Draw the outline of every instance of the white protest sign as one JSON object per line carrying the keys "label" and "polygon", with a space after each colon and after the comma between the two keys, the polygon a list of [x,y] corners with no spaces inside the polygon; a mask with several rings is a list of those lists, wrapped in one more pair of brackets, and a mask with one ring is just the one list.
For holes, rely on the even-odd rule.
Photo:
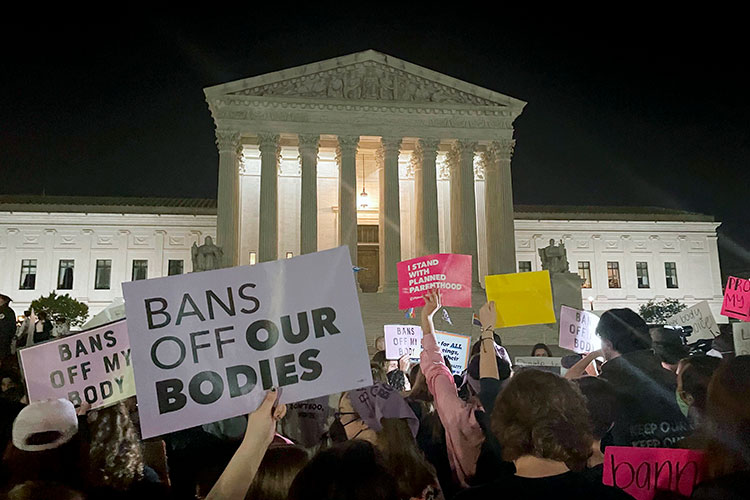
{"label": "white protest sign", "polygon": [[750,323],[746,322],[732,323],[735,352],[737,356],[744,355],[750,355]]}
{"label": "white protest sign", "polygon": [[690,326],[694,329],[688,338],[688,342],[692,343],[698,340],[705,339],[712,339],[720,334],[719,328],[711,311],[707,301],[702,301],[693,306],[682,311],[672,316],[666,320],[666,325],[683,326]]}
{"label": "white protest sign", "polygon": [[30,402],[61,398],[69,399],[77,407],[83,402],[89,403],[92,409],[108,406],[135,394],[131,356],[125,319],[53,341],[42,343],[19,351]]}
{"label": "white protest sign", "polygon": [[371,385],[372,381],[364,331],[348,247],[340,247],[320,252],[261,264],[123,283],[123,288],[138,398],[142,435],[146,438],[252,412],[258,407],[266,391],[274,387],[282,388],[281,403],[290,403]]}
{"label": "white protest sign", "polygon": [[442,351],[443,356],[447,357],[451,365],[451,370],[454,375],[461,374],[467,368],[469,358],[471,337],[469,336],[445,332],[435,332],[436,340]]}
{"label": "white protest sign", "polygon": [[601,349],[601,341],[595,332],[599,321],[599,317],[593,313],[579,310],[563,305],[561,307],[560,320],[559,341],[558,345],[562,348],[568,349],[578,353],[587,353]]}
{"label": "white protest sign", "polygon": [[519,367],[531,367],[555,373],[563,376],[567,370],[561,366],[562,357],[529,356],[523,357],[519,356],[515,358],[514,366]]}
{"label": "white protest sign", "polygon": [[421,348],[422,331],[421,327],[416,325],[384,325],[384,331],[386,359],[392,360],[399,359],[406,354],[410,354],[410,359],[419,361],[419,357],[422,347]]}

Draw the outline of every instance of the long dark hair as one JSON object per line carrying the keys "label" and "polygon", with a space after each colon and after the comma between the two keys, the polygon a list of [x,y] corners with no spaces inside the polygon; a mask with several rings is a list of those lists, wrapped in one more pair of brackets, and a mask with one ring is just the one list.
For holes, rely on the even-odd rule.
{"label": "long dark hair", "polygon": [[437,485],[435,468],[427,461],[417,444],[405,419],[389,418],[381,419],[382,429],[377,432],[377,448],[382,452],[386,466],[391,474],[395,478],[401,498],[421,498],[426,488]]}
{"label": "long dark hair", "polygon": [[246,496],[246,500],[286,500],[288,496],[290,487],[296,475],[309,462],[309,457],[304,449],[294,445],[271,446],[266,452],[256,475],[251,484]]}

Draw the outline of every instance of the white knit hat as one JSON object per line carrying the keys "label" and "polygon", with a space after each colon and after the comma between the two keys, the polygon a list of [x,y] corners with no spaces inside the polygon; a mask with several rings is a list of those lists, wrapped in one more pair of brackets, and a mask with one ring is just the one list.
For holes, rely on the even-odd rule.
{"label": "white knit hat", "polygon": [[[78,432],[78,422],[75,407],[68,399],[60,399],[30,403],[17,416],[13,424],[12,433],[12,442],[15,447],[23,451],[42,451],[56,448],[66,443]],[[30,436],[45,432],[56,432],[60,434],[49,442],[34,444],[28,444]]]}

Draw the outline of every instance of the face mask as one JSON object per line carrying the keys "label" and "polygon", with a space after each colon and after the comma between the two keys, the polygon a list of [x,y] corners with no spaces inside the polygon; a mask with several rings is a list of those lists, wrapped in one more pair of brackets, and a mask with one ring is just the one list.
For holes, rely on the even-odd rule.
{"label": "face mask", "polygon": [[676,394],[676,400],[679,408],[682,414],[687,418],[688,416],[688,412],[690,407],[682,398],[679,393],[679,391],[676,391],[675,396]]}

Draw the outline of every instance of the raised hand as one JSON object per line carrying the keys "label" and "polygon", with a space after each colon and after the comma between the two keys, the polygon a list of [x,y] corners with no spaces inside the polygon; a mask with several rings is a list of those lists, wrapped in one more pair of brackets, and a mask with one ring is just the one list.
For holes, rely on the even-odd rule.
{"label": "raised hand", "polygon": [[423,297],[425,301],[425,304],[421,312],[423,319],[431,319],[435,313],[441,306],[441,294],[439,289],[430,289]]}
{"label": "raised hand", "polygon": [[494,301],[491,301],[484,304],[481,308],[479,312],[479,317],[482,327],[482,333],[484,334],[485,330],[491,332],[495,328],[497,320],[497,315]]}

